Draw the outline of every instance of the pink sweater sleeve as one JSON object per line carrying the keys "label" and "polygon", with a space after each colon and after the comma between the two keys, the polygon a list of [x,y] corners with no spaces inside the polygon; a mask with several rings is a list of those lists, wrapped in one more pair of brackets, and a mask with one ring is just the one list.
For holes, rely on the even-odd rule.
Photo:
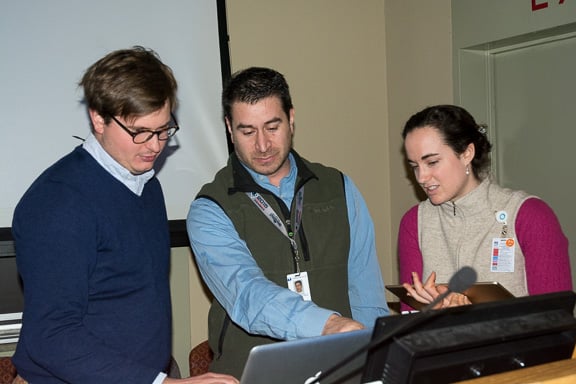
{"label": "pink sweater sleeve", "polygon": [[[421,277],[423,268],[422,255],[419,247],[418,234],[418,206],[416,205],[407,211],[402,218],[400,224],[398,238],[398,249],[399,265],[400,283],[412,283],[411,272],[417,272]],[[407,310],[411,308],[403,304],[401,307],[402,310]]]}
{"label": "pink sweater sleeve", "polygon": [[517,239],[525,257],[528,291],[530,295],[559,291],[572,290],[571,270],[568,249],[568,241],[553,210],[543,200],[536,198],[529,198],[520,207],[515,224]]}

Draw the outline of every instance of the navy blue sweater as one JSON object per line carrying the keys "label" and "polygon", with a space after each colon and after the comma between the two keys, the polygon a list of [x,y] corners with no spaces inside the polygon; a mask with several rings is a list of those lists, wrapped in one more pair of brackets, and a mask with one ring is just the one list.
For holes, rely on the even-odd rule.
{"label": "navy blue sweater", "polygon": [[41,174],[24,195],[15,210],[13,224],[18,267],[24,284],[25,307],[21,335],[13,361],[22,377],[33,383],[106,383],[141,384],[152,383],[157,374],[167,367],[171,352],[171,310],[169,284],[169,261],[170,249],[168,223],[162,190],[157,179],[153,178],[147,183],[141,196],[135,194],[98,164],[83,148],[79,147]]}

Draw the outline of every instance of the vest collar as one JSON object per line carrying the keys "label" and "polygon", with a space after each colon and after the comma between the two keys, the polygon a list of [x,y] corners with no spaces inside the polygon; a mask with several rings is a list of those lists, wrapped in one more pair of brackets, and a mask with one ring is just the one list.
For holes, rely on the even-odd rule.
{"label": "vest collar", "polygon": [[[236,153],[232,153],[228,161],[228,165],[232,167],[233,181],[233,187],[228,189],[228,194],[233,194],[237,192],[256,192],[269,194],[270,192],[258,185],[247,170],[237,157]],[[295,189],[298,190],[308,181],[314,178],[319,179],[309,168],[295,150],[292,149],[290,153],[293,155],[298,172]]]}
{"label": "vest collar", "polygon": [[491,181],[491,177],[486,177],[479,185],[467,194],[455,201],[449,201],[442,204],[441,208],[443,212],[452,216],[457,216],[459,212],[466,216],[474,214],[485,209],[489,204],[488,198]]}

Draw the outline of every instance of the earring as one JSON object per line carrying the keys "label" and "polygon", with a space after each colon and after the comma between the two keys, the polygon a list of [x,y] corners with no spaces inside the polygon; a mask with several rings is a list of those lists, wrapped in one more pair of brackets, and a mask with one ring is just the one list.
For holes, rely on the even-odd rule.
{"label": "earring", "polygon": [[470,172],[469,167],[467,164],[465,172],[467,176],[468,175],[470,174]]}

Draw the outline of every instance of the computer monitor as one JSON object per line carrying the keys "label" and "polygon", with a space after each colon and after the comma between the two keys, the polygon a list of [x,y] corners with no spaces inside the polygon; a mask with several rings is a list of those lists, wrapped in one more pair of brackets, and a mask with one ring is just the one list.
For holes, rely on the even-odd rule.
{"label": "computer monitor", "polygon": [[17,272],[16,258],[12,242],[6,241],[0,241],[0,345],[14,343],[18,341],[21,327],[24,304],[24,298],[22,288],[22,283]]}
{"label": "computer monitor", "polygon": [[[571,357],[576,343],[576,320],[574,316],[575,292],[562,292],[517,298],[502,301],[457,307],[412,314],[381,317],[376,322],[372,337],[375,346],[368,351],[362,382],[380,381],[387,384],[410,384],[449,383],[532,366]],[[379,346],[377,340],[384,340]]]}

